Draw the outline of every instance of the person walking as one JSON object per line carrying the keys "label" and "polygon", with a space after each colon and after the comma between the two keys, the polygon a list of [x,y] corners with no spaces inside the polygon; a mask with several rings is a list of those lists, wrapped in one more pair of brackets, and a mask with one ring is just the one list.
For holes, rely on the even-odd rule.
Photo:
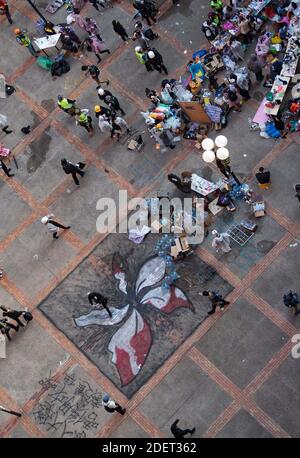
{"label": "person walking", "polygon": [[102,305],[108,313],[110,317],[111,318],[112,318],[112,314],[107,305],[108,299],[97,292],[89,292],[88,295],[88,299],[90,304],[93,306],[98,308],[99,305]]}
{"label": "person walking", "polygon": [[91,116],[88,115],[89,111],[88,109],[76,109],[75,112],[75,116],[76,124],[81,126],[85,128],[91,137],[93,135],[93,131],[94,131],[93,127],[92,120]]}
{"label": "person walking", "polygon": [[65,158],[61,160],[61,164],[63,169],[66,174],[71,174],[76,185],[80,187],[79,179],[78,181],[77,174],[78,174],[82,177],[83,177],[85,172],[83,170],[86,165],[85,163],[80,162],[76,164],[74,164],[66,159]]}
{"label": "person walking", "polygon": [[109,91],[99,87],[98,91],[98,95],[99,99],[105,103],[111,110],[116,112],[119,111],[124,115],[126,114],[122,107],[121,107],[118,99]]}
{"label": "person walking", "polygon": [[76,100],[72,100],[62,96],[63,95],[58,95],[57,98],[57,103],[59,108],[63,111],[71,116],[73,116],[75,115],[76,107]]}
{"label": "person walking", "polygon": [[178,439],[182,439],[187,434],[194,434],[195,430],[195,427],[191,429],[187,429],[183,430],[177,426],[179,419],[176,419],[173,424],[172,424],[170,429],[174,437]]}
{"label": "person walking", "polygon": [[128,35],[125,29],[122,24],[118,21],[117,20],[113,20],[112,23],[113,29],[115,32],[115,33],[119,35],[124,42],[128,43],[129,36]]}
{"label": "person walking", "polygon": [[300,303],[300,301],[298,293],[294,292],[291,290],[286,294],[284,294],[283,299],[283,304],[289,308],[293,308],[294,310],[294,315],[298,315],[300,312],[300,306],[298,311],[298,307]]}
{"label": "person walking", "polygon": [[95,65],[88,65],[90,66],[83,65],[81,68],[82,71],[85,71],[85,76],[90,75],[92,79],[96,82],[98,86],[101,84],[99,77],[100,75],[100,69]]}
{"label": "person walking", "polygon": [[26,310],[22,311],[13,310],[1,305],[0,308],[3,312],[3,317],[6,317],[12,319],[17,322],[17,323],[20,327],[24,327],[24,324],[19,320],[22,316],[27,323],[33,319],[33,317],[31,313]]}
{"label": "person walking", "polygon": [[150,42],[142,32],[141,30],[137,29],[133,34],[132,38],[134,42],[135,41],[137,40],[139,44],[143,51],[148,51],[150,48]]}
{"label": "person walking", "polygon": [[213,237],[212,246],[216,251],[218,253],[220,249],[222,252],[227,253],[231,251],[230,242],[230,238],[229,234],[225,233],[220,233],[216,230],[213,230],[212,233]]}
{"label": "person walking", "polygon": [[270,177],[270,171],[269,171],[263,168],[265,167],[260,167],[258,171],[255,175],[261,189],[269,189],[269,188],[271,184]]}
{"label": "person walking", "polygon": [[168,75],[168,71],[165,65],[164,64],[163,59],[160,53],[154,48],[152,48],[147,54],[149,59],[149,63],[153,66],[154,69],[161,73],[162,69],[166,75],[167,73]]}
{"label": "person walking", "polygon": [[110,54],[110,50],[107,47],[104,42],[99,40],[96,35],[91,35],[90,38],[86,38],[87,50],[89,51],[93,51],[98,60],[98,65],[101,61],[100,53],[101,54],[106,53]]}
{"label": "person walking", "polygon": [[17,327],[11,323],[10,324],[6,318],[2,318],[4,319],[0,319],[0,329],[1,333],[6,335],[9,341],[11,341],[11,338],[9,333],[13,328],[17,333],[19,329],[19,326]]}
{"label": "person walking", "polygon": [[261,64],[258,59],[258,57],[254,54],[252,54],[248,63],[248,69],[254,73],[258,82],[262,82],[264,78],[262,70],[263,68]]}
{"label": "person walking", "polygon": [[217,306],[221,307],[220,308],[220,310],[224,310],[224,307],[230,304],[230,302],[223,299],[222,295],[219,294],[213,291],[208,291],[203,291],[202,294],[203,296],[208,297],[212,304],[212,308],[209,312],[208,310],[208,315],[214,314]]}
{"label": "person walking", "polygon": [[0,0],[0,15],[1,15],[5,14],[10,25],[11,24],[13,23],[10,12],[8,5],[6,0]]}
{"label": "person walking", "polygon": [[6,176],[8,177],[12,177],[15,175],[10,173],[11,169],[12,168],[8,168],[4,162],[5,161],[0,160],[0,169],[2,169]]}
{"label": "person walking", "polygon": [[90,35],[96,35],[97,38],[101,41],[102,41],[102,39],[100,35],[100,31],[95,20],[87,17],[88,18],[85,18],[84,28],[86,32]]}
{"label": "person walking", "polygon": [[36,51],[32,44],[31,40],[27,34],[20,29],[18,28],[17,27],[14,31],[14,32],[16,36],[16,41],[21,45],[27,48],[32,56],[37,57],[39,53],[39,51]]}
{"label": "person walking", "polygon": [[71,226],[65,226],[52,219],[55,216],[52,214],[45,216],[41,219],[41,223],[44,225],[47,225],[47,229],[53,234],[53,238],[56,239],[60,238],[59,237],[58,235],[59,231],[59,228],[67,230],[71,228]]}
{"label": "person walking", "polygon": [[3,317],[5,317],[9,318],[13,320],[17,323],[19,327],[24,327],[24,324],[20,321],[20,317],[24,316],[25,311],[20,311],[9,309],[2,305],[1,304],[0,309],[4,312],[2,313]]}
{"label": "person walking", "polygon": [[121,407],[119,404],[114,401],[115,400],[110,399],[109,395],[105,394],[102,399],[102,404],[105,410],[110,413],[114,413],[115,411],[121,414],[122,415],[124,415],[126,411],[126,409]]}

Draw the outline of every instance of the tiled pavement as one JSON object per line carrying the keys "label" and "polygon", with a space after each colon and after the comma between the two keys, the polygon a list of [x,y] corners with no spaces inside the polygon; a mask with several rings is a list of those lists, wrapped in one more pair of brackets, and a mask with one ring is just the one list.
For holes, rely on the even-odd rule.
{"label": "tiled pavement", "polygon": [[[173,348],[126,397],[122,388],[115,382],[111,371],[99,366],[73,336],[68,324],[70,290],[74,296],[83,294],[80,282],[93,285],[95,275],[110,275],[109,257],[114,247],[126,255],[127,245],[117,235],[106,237],[97,233],[95,227],[95,203],[101,195],[115,198],[119,189],[126,189],[130,196],[147,195],[158,188],[175,192],[165,177],[171,171],[194,170],[207,177],[216,176],[216,170],[203,165],[198,153],[187,143],[166,154],[154,151],[150,140],[138,156],[100,134],[89,138],[55,107],[55,97],[60,92],[78,99],[82,105],[91,107],[97,99],[93,82],[82,77],[79,61],[72,59],[70,74],[54,81],[37,66],[27,52],[16,45],[12,32],[5,19],[0,17],[0,70],[17,89],[15,94],[0,104],[0,111],[8,115],[14,133],[4,138],[5,143],[12,148],[19,165],[14,178],[0,177],[0,264],[6,271],[0,285],[0,302],[17,308],[26,307],[33,311],[34,321],[8,345],[8,358],[0,361],[0,404],[25,412],[20,420],[0,412],[0,437],[170,437],[169,427],[174,418],[180,418],[183,426],[195,426],[197,437],[299,437],[300,379],[300,362],[291,357],[291,337],[300,332],[300,317],[294,318],[282,304],[282,294],[289,288],[299,288],[300,225],[298,204],[293,197],[293,184],[299,180],[299,138],[295,134],[280,142],[265,140],[249,130],[247,118],[255,113],[258,103],[253,99],[244,106],[242,114],[232,113],[225,134],[229,136],[235,172],[254,186],[253,174],[258,165],[266,165],[272,169],[273,187],[263,195],[267,203],[267,216],[259,222],[259,228],[250,244],[244,249],[235,246],[229,256],[216,256],[212,251],[209,237],[196,251],[191,266],[185,265],[181,280],[192,297],[199,292],[208,272],[228,295],[231,305],[225,312],[203,319],[208,306],[201,298],[193,301],[200,324],[192,327],[186,320],[187,332],[183,334],[178,314],[178,329],[169,329],[168,337]],[[111,87],[126,107],[127,119],[137,130],[143,130],[139,112],[147,106],[143,94],[144,87],[159,87],[160,75],[147,75],[132,56],[132,45],[124,45],[110,30],[110,20],[116,17],[129,27],[132,11],[128,0],[121,0],[98,18],[113,54],[103,59],[103,74],[111,79]],[[162,37],[157,43],[173,76],[180,75],[190,52],[205,44],[199,27],[207,11],[206,1],[186,0],[176,7],[168,0],[162,3],[157,29]],[[38,221],[48,210],[72,225],[72,230],[53,243]],[[85,160],[89,165],[80,190],[76,189],[71,179],[62,173],[59,163],[62,153],[70,160]],[[35,14],[23,0],[11,0],[14,23],[34,32]],[[107,415],[99,404],[99,393],[107,392],[127,408],[127,416]],[[221,214],[213,226],[224,229],[236,219]],[[23,137],[19,128],[28,123],[33,127],[32,134]],[[81,404],[81,415],[79,419],[72,409]],[[238,219],[250,211],[240,206]],[[96,16],[94,8],[86,7],[86,14]],[[63,20],[63,13],[59,10],[56,19]]]}

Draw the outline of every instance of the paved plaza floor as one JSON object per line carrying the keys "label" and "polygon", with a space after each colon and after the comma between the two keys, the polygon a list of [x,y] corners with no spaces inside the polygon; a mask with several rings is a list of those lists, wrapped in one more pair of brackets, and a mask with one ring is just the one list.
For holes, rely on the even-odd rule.
{"label": "paved plaza floor", "polygon": [[[219,170],[204,163],[198,150],[187,140],[178,143],[175,149],[164,152],[155,149],[153,141],[144,133],[145,146],[140,152],[128,151],[125,138],[118,143],[97,131],[92,138],[56,107],[56,98],[59,93],[78,100],[79,106],[92,108],[98,101],[95,82],[84,77],[80,67],[85,62],[93,62],[92,55],[70,60],[71,71],[61,78],[53,78],[35,63],[35,59],[14,41],[14,24],[34,33],[37,16],[24,0],[11,0],[13,27],[0,15],[0,71],[17,90],[13,95],[0,101],[0,112],[6,114],[13,133],[0,139],[11,149],[18,163],[18,170],[12,162],[13,179],[0,175],[0,267],[6,272],[0,283],[0,303],[19,310],[28,307],[35,319],[7,344],[7,358],[0,360],[0,404],[24,413],[20,419],[0,412],[0,437],[102,437],[123,438],[138,437],[171,438],[170,425],[179,417],[181,427],[196,427],[195,437],[278,437],[300,437],[300,359],[292,358],[293,336],[300,334],[300,314],[296,317],[282,304],[282,296],[289,289],[300,289],[300,213],[298,201],[294,197],[293,184],[300,181],[300,137],[293,133],[283,140],[264,139],[250,129],[248,120],[256,111],[265,90],[253,83],[252,99],[243,105],[241,113],[230,112],[228,126],[221,132],[228,137],[233,169],[266,203],[266,216],[256,221],[259,229],[245,247],[234,244],[230,254],[216,254],[211,247],[211,232],[177,268],[180,278],[168,294],[159,288],[166,271],[154,249],[160,235],[150,234],[140,246],[131,242],[126,234],[98,234],[96,203],[101,196],[118,200],[118,190],[127,190],[129,197],[154,195],[158,189],[177,197],[179,192],[167,179],[168,174],[189,170],[214,181]],[[104,78],[110,78],[110,90],[117,95],[126,112],[126,118],[136,133],[146,129],[140,112],[147,109],[144,87],[159,88],[162,77],[157,72],[147,73],[134,56],[134,43],[125,44],[112,31],[111,20],[117,18],[131,31],[133,9],[129,0],[119,0],[101,15],[89,4],[82,14],[97,18],[112,54],[104,57],[101,65]],[[177,5],[168,0],[159,2],[161,13],[155,29],[161,37],[154,44],[162,54],[172,78],[181,76],[191,53],[207,45],[200,27],[208,12],[208,2],[203,0],[179,0]],[[251,218],[251,207],[242,202],[235,213],[221,213],[210,226],[222,231],[244,218]],[[89,164],[79,189],[60,167],[61,157]],[[108,297],[114,316],[94,315],[86,297],[89,291],[99,291]],[[205,289],[219,290],[231,303],[229,307],[208,317],[209,303],[200,293]],[[55,241],[39,221],[48,212],[72,228]],[[272,190],[259,191],[254,177],[258,166],[269,167],[272,175]],[[126,415],[110,414],[103,409],[100,398],[106,392],[127,409]],[[54,22],[64,21],[65,13],[61,8],[53,17]],[[19,130],[26,125],[32,125],[31,134],[24,136]],[[129,355],[120,347],[122,342],[133,349]],[[37,0],[42,9],[49,1]],[[133,365],[133,351],[138,355]]]}

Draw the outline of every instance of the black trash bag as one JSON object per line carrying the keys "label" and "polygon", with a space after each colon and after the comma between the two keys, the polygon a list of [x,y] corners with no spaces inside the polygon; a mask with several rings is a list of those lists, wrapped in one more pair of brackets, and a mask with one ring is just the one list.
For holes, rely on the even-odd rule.
{"label": "black trash bag", "polygon": [[9,85],[6,84],[5,87],[5,91],[7,96],[8,96],[12,95],[15,91],[16,90],[13,86]]}

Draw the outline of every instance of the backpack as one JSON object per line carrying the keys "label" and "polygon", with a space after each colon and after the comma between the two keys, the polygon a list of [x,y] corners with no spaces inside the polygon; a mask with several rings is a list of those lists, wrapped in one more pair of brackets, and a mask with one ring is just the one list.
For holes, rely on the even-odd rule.
{"label": "backpack", "polygon": [[48,71],[51,69],[53,63],[51,59],[49,57],[43,56],[41,56],[36,59],[37,64],[42,68]]}

